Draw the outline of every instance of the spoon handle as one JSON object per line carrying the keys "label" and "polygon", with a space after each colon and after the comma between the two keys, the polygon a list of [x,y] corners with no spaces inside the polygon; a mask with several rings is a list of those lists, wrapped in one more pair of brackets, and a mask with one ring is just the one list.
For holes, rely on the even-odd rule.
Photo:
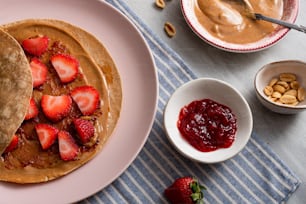
{"label": "spoon handle", "polygon": [[298,25],[290,23],[284,21],[269,17],[265,16],[261,14],[256,13],[254,14],[256,19],[259,20],[263,20],[271,22],[277,24],[281,25],[285,27],[290,28],[306,33],[306,27],[301,25]]}

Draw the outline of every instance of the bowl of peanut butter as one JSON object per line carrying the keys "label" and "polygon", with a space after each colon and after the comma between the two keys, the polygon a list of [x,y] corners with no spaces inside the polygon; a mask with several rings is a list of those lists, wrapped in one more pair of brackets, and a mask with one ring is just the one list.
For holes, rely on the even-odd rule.
{"label": "bowl of peanut butter", "polygon": [[181,0],[181,7],[183,15],[187,23],[193,31],[196,34],[207,43],[222,50],[239,53],[249,53],[263,50],[276,44],[288,33],[289,29],[273,23],[260,20],[254,20],[251,15],[254,13],[259,13],[263,15],[282,20],[290,23],[294,23],[297,17],[299,8],[299,0],[247,0],[253,11],[250,11],[242,1],[232,0]]}

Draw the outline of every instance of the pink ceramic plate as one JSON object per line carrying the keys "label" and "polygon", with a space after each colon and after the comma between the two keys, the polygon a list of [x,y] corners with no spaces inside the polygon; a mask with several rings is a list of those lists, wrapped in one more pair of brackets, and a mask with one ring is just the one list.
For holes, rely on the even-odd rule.
{"label": "pink ceramic plate", "polygon": [[0,203],[32,203],[71,203],[79,200],[91,195],[105,187],[117,178],[131,163],[135,158],[145,143],[154,120],[158,96],[158,81],[153,59],[149,49],[145,41],[139,32],[129,20],[111,6],[103,1],[95,0],[86,1],[82,0],[30,0],[26,1],[20,0],[0,0],[1,9],[0,16],[0,24],[28,18],[53,18],[63,20],[79,26],[93,34],[102,41],[113,58],[118,68],[122,79],[123,87],[123,105],[120,119],[117,128],[101,153],[97,155],[94,159],[84,166],[66,176],[56,180],[42,184],[32,185],[17,185],[0,182],[0,192],[1,196]]}
{"label": "pink ceramic plate", "polygon": [[[194,9],[195,5],[197,5],[197,0],[181,0],[181,8],[185,19],[188,24],[193,31],[202,39],[209,44],[220,49],[227,51],[241,53],[256,52],[270,47],[278,42],[288,33],[289,29],[279,26],[273,33],[262,39],[258,41],[253,43],[243,44],[237,44],[225,42],[218,38],[213,36],[199,23],[195,14]],[[294,23],[298,14],[299,0],[284,0],[284,8],[282,20],[292,23]]]}

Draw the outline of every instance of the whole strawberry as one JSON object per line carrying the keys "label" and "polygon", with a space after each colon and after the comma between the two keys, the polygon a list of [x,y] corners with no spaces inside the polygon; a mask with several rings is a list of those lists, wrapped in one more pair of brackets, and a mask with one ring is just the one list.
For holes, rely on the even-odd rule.
{"label": "whole strawberry", "polygon": [[165,189],[164,193],[166,197],[170,203],[175,204],[197,204],[204,203],[203,198],[203,194],[202,190],[206,189],[205,188],[204,186],[200,185],[196,179],[192,177],[188,176],[184,177],[182,177],[175,180],[173,184],[166,189]]}

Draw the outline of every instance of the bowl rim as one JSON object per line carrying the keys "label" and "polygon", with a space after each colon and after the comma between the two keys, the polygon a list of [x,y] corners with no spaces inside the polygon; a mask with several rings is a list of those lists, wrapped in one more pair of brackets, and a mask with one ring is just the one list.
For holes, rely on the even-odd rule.
{"label": "bowl rim", "polygon": [[[202,29],[205,30],[201,25],[196,26],[197,19],[190,16],[190,13],[194,14],[194,12],[189,11],[188,3],[196,1],[197,0],[180,0],[180,5],[183,16],[188,25],[195,34],[201,39],[212,46],[220,49],[225,51],[237,53],[248,53],[257,52],[268,48],[274,45],[282,39],[291,29],[279,26],[277,31],[269,35],[258,41],[250,43],[242,44],[231,43],[223,41],[220,39],[211,35],[207,31],[206,34],[201,32]],[[291,2],[290,3],[292,10],[290,17],[287,21],[291,23],[295,23],[299,12],[299,0],[291,0],[287,0]],[[292,5],[292,1],[295,3]]]}
{"label": "bowl rim", "polygon": [[[170,97],[164,109],[164,115],[163,115],[165,131],[168,139],[175,149],[184,156],[194,161],[210,164],[208,163],[217,163],[222,162],[231,158],[238,154],[247,144],[251,137],[253,129],[253,118],[251,109],[247,101],[239,91],[234,87],[230,84],[224,81],[214,78],[204,77],[191,80],[182,85],[174,91],[174,92]],[[207,82],[218,83],[222,85],[222,86],[226,86],[233,91],[233,93],[239,96],[239,99],[244,105],[246,112],[245,114],[248,120],[247,122],[247,126],[244,130],[243,139],[239,140],[241,144],[240,146],[234,147],[234,143],[237,142],[237,137],[231,147],[227,148],[223,148],[210,152],[201,152],[197,150],[200,154],[214,155],[214,152],[221,151],[226,151],[226,149],[230,149],[232,147],[235,149],[231,154],[228,154],[224,157],[215,160],[211,159],[199,158],[193,156],[187,153],[177,145],[177,141],[172,138],[173,137],[169,134],[173,134],[167,125],[168,121],[167,115],[169,110],[169,105],[171,101],[175,96],[175,95],[187,86],[196,86],[197,83],[202,83]],[[240,128],[238,128],[236,133],[236,137],[240,133],[242,133]],[[231,108],[231,107],[224,103],[217,101],[218,102],[226,105]],[[188,143],[187,141],[184,142]]]}
{"label": "bowl rim", "polygon": [[277,108],[281,108],[291,110],[299,110],[306,109],[306,103],[305,105],[301,105],[291,106],[293,105],[280,104],[268,99],[268,97],[264,95],[263,91],[262,90],[260,91],[258,86],[259,76],[262,72],[268,69],[273,69],[273,65],[288,63],[294,63],[304,65],[306,70],[306,62],[305,62],[301,60],[279,60],[281,61],[277,61],[269,63],[264,65],[259,69],[255,75],[254,84],[255,90],[258,96],[264,100],[264,101]]}

